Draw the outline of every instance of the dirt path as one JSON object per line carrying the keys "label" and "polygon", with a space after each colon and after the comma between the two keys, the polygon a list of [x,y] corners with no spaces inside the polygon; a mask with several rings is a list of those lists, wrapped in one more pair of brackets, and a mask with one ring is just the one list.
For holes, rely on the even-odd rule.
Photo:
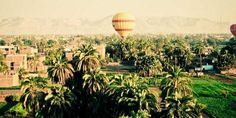
{"label": "dirt path", "polygon": [[233,84],[236,82],[233,80],[221,77],[219,76],[222,74],[207,74],[213,79],[218,80],[224,83],[229,84]]}
{"label": "dirt path", "polygon": [[124,74],[131,73],[135,71],[135,67],[133,66],[129,66],[125,65],[124,65],[116,62],[110,63],[103,67],[105,68],[102,70],[108,73],[115,73]]}

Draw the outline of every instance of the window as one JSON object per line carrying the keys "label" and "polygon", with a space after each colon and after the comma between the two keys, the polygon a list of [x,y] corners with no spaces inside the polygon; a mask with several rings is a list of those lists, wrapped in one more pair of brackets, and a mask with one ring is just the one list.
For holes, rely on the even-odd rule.
{"label": "window", "polygon": [[14,62],[11,62],[10,65],[10,70],[14,70]]}
{"label": "window", "polygon": [[10,66],[14,66],[14,62],[12,62],[11,61]]}

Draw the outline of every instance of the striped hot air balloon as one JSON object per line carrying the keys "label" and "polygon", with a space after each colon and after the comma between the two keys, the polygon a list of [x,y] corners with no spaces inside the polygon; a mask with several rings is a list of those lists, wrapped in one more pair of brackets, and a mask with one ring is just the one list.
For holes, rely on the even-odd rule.
{"label": "striped hot air balloon", "polygon": [[233,35],[236,36],[236,24],[232,24],[234,25],[231,25],[230,30]]}
{"label": "striped hot air balloon", "polygon": [[112,20],[112,24],[114,28],[120,36],[124,39],[132,32],[135,25],[135,18],[134,16],[130,14],[125,12],[120,12],[122,13],[118,13],[113,16]]}

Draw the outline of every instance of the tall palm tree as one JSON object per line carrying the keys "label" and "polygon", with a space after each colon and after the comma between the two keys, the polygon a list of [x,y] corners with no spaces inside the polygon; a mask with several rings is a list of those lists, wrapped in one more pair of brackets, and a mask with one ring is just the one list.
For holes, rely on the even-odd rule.
{"label": "tall palm tree", "polygon": [[108,84],[109,81],[106,75],[99,70],[101,69],[96,69],[95,72],[89,74],[85,74],[83,77],[83,87],[89,94],[93,94],[94,93],[105,89]]}
{"label": "tall palm tree", "polygon": [[167,70],[169,69],[169,64],[182,67],[186,67],[186,66],[191,60],[191,52],[190,45],[187,43],[181,40],[177,39],[178,40],[172,40],[165,45],[164,44],[164,48],[165,56],[166,54],[165,60],[163,60],[165,65],[164,65]]}
{"label": "tall palm tree", "polygon": [[159,60],[159,58],[158,60],[155,56],[151,56],[143,55],[142,57],[141,55],[139,59],[138,57],[137,65],[136,65],[138,73],[143,76],[152,76],[158,74],[162,72],[162,65]]}
{"label": "tall palm tree", "polygon": [[199,59],[200,67],[202,67],[202,56],[204,52],[205,47],[204,46],[203,42],[198,42],[194,48],[195,53],[198,55],[199,55]]}
{"label": "tall palm tree", "polygon": [[25,107],[28,111],[32,112],[34,118],[36,115],[36,111],[38,111],[40,109],[41,105],[39,105],[43,102],[40,102],[44,96],[44,89],[47,85],[47,80],[43,78],[39,77],[31,77],[23,80],[21,84],[21,90],[23,94],[22,95],[20,99],[21,103],[22,102],[24,109]]}
{"label": "tall palm tree", "polygon": [[52,81],[56,83],[65,84],[66,80],[67,80],[73,77],[73,73],[74,71],[73,66],[64,59],[63,56],[56,56],[56,58],[54,59],[56,59],[53,65],[49,66],[48,70],[48,74]]}
{"label": "tall palm tree", "polygon": [[177,98],[172,96],[170,96],[165,100],[169,103],[165,106],[167,106],[167,111],[163,116],[163,117],[168,118],[198,118],[202,116],[201,112],[205,107],[204,105],[197,103],[196,99],[195,99],[191,96],[186,96]]}
{"label": "tall palm tree", "polygon": [[166,78],[161,81],[162,96],[164,99],[169,96],[173,96],[172,95],[177,97],[184,96],[192,94],[191,84],[191,80],[188,78],[183,76],[185,75],[180,71],[182,70],[181,68],[177,66],[173,66],[172,69],[172,70],[166,77]]}
{"label": "tall palm tree", "polygon": [[73,61],[75,67],[74,67],[76,71],[77,71],[84,74],[87,73],[93,72],[96,68],[100,66],[100,61],[95,49],[91,46],[93,45],[82,45],[81,49],[80,47],[77,54],[73,59],[72,61]]}
{"label": "tall palm tree", "polygon": [[229,67],[234,65],[235,63],[235,55],[231,53],[230,52],[229,50],[225,49],[227,47],[223,48],[222,47],[220,54],[218,56],[218,64],[217,62],[218,65],[217,66],[221,69],[226,69],[228,67],[229,69]]}
{"label": "tall palm tree", "polygon": [[45,105],[44,103],[43,109],[42,107],[39,113],[39,117],[40,116],[51,118],[58,118],[71,117],[74,115],[72,114],[73,108],[72,110],[74,101],[75,103],[76,97],[67,87],[65,87],[60,85],[58,86],[52,86],[48,93],[47,94],[44,99],[45,101]]}
{"label": "tall palm tree", "polygon": [[45,39],[39,39],[41,40],[36,40],[36,44],[35,44],[37,48],[39,53],[44,53],[45,50],[47,46],[47,40]]}
{"label": "tall palm tree", "polygon": [[38,67],[40,62],[39,61],[40,55],[39,54],[35,54],[27,58],[27,62],[29,63],[29,68],[30,66],[31,71],[37,72],[38,71]]}
{"label": "tall palm tree", "polygon": [[124,77],[121,81],[118,78],[118,82],[115,81],[110,84],[110,95],[113,100],[114,104],[117,107],[112,108],[115,113],[115,114],[122,115],[122,114],[127,115],[131,115],[131,111],[135,111],[136,112],[139,110],[146,110],[149,112],[153,110],[156,110],[157,108],[156,100],[153,94],[150,93],[146,84],[141,82],[139,77],[136,75],[131,75]]}

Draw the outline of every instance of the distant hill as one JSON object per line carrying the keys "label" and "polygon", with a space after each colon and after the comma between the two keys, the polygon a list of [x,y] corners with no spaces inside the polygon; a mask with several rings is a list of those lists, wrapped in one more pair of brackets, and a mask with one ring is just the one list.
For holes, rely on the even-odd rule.
{"label": "distant hill", "polygon": [[[107,34],[116,32],[112,28],[111,22],[112,16],[108,16],[98,20],[90,20],[82,18],[75,19],[67,18],[30,18],[14,17],[0,19],[0,34]],[[229,33],[229,29],[230,23],[226,21],[227,22],[218,22],[207,19],[192,18],[184,17],[141,17],[136,19],[136,26],[134,32],[139,33]]]}

